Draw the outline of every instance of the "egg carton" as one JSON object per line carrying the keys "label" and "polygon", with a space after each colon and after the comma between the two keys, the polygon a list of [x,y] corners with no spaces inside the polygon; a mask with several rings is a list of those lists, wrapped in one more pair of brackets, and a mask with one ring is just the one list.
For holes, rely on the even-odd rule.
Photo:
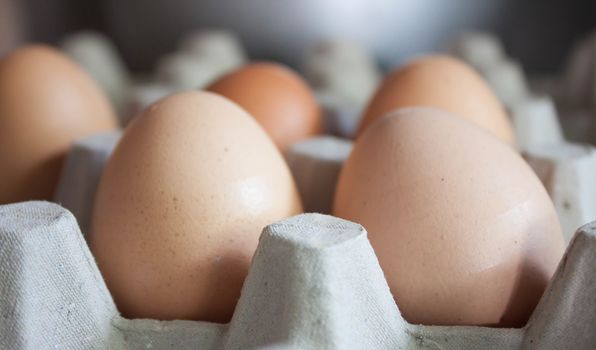
{"label": "egg carton", "polygon": [[512,106],[510,114],[519,149],[525,151],[534,148],[540,148],[546,145],[561,144],[565,141],[558,114],[555,107],[554,101],[549,96],[532,96],[521,100]]}
{"label": "egg carton", "polygon": [[[328,215],[305,214],[273,224],[264,230],[233,319],[227,325],[190,321],[129,320],[120,316],[96,265],[74,216],[67,210],[55,204],[40,201],[0,206],[0,289],[1,293],[0,348],[111,348],[115,349],[162,348],[241,349],[252,348],[349,349],[398,348],[421,349],[553,349],[560,348],[587,349],[596,347],[596,274],[592,268],[596,262],[596,222],[578,231],[556,275],[526,327],[522,329],[500,329],[481,327],[418,326],[407,323],[400,315],[363,227]],[[330,211],[339,172],[352,147],[350,141],[328,136],[322,136],[293,145],[287,157],[308,210]],[[93,136],[76,142],[66,161],[56,200],[76,213],[83,232],[87,232],[96,187],[103,167],[120,136],[120,132]]]}
{"label": "egg carton", "polygon": [[564,137],[556,108],[551,98],[546,96],[532,96],[518,102],[512,109],[511,115],[519,147],[524,157],[545,186],[552,200],[559,217],[565,238],[569,241],[578,227],[596,219],[596,148],[590,144],[567,141]]}
{"label": "egg carton", "polygon": [[332,136],[320,136],[294,144],[286,156],[286,160],[292,173],[302,200],[304,212],[330,213],[332,209],[333,198],[335,194],[335,187],[342,167],[352,150],[352,142],[346,139],[339,138]]}
{"label": "egg carton", "polygon": [[552,280],[526,326],[520,329],[503,329],[468,326],[428,326],[409,324],[400,314],[363,227],[345,220],[321,214],[302,214],[267,226],[262,234],[232,320],[227,324],[180,320],[164,321],[145,319],[126,319],[120,316],[73,215],[59,205],[47,202],[25,202],[0,206],[0,312],[0,348],[6,349],[376,349],[593,349],[596,345],[596,251],[596,222],[579,228]]}
{"label": "egg carton", "polygon": [[565,238],[569,241],[577,227],[591,221],[596,220],[596,148],[588,144],[565,142],[564,143],[544,145],[527,149],[524,153],[524,157],[544,184],[552,200],[559,217]]}
{"label": "egg carton", "polygon": [[66,158],[53,200],[57,203],[59,203],[72,212],[77,219],[80,227],[83,232],[87,232],[89,228],[92,213],[96,190],[100,180],[104,167],[112,153],[122,134],[121,129],[113,132],[95,134],[77,141],[72,146]]}

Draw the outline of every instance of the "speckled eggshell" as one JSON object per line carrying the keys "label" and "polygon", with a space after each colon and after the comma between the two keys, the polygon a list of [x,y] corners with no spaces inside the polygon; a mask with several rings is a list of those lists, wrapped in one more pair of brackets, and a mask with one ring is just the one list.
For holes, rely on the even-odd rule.
{"label": "speckled eggshell", "polygon": [[216,94],[195,91],[171,95],[148,107],[127,129],[107,165],[99,185],[92,221],[90,245],[106,283],[123,315],[128,318],[185,319],[228,322],[232,314],[262,229],[272,222],[302,212],[302,207],[293,179],[279,151],[254,119],[234,103]]}
{"label": "speckled eggshell", "polygon": [[538,178],[515,150],[488,133],[459,117],[432,108],[408,108],[393,113],[372,125],[358,140],[340,175],[333,208],[334,215],[359,223],[365,227],[399,308],[408,322],[432,325],[479,325],[509,327],[523,326],[540,298],[564,251],[564,242],[559,222],[552,203]]}
{"label": "speckled eggshell", "polygon": [[82,69],[64,55],[52,48],[40,45],[31,45],[17,49],[0,60],[0,204],[31,200],[50,200],[53,196],[65,156],[73,141],[91,134],[117,129],[117,118],[107,98],[100,89]]}
{"label": "speckled eggshell", "polygon": [[286,152],[292,144],[320,133],[322,128],[322,119],[321,112],[314,95],[304,80],[295,72],[281,64],[264,62],[255,62],[247,65],[220,78],[210,85],[206,90],[225,96],[238,104],[252,115],[263,127],[272,138],[282,152]]}
{"label": "speckled eggshell", "polygon": [[358,131],[358,136],[376,120],[382,117],[387,113],[399,108],[421,106],[438,108],[456,114],[485,129],[511,145],[515,145],[515,139],[512,124],[502,105],[488,85],[478,73],[464,62],[452,57],[441,55],[431,55],[415,59],[398,68],[387,76],[367,107],[361,121]]}

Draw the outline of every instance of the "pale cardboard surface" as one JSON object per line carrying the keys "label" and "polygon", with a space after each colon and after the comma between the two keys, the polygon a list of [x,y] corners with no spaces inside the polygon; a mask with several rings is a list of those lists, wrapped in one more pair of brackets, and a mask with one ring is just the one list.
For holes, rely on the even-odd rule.
{"label": "pale cardboard surface", "polygon": [[77,219],[82,232],[87,233],[89,229],[95,195],[104,167],[112,153],[121,136],[121,130],[115,132],[96,134],[75,142],[71,148],[64,163],[60,180],[53,200],[71,211]]}
{"label": "pale cardboard surface", "polygon": [[45,202],[28,202],[0,206],[0,349],[143,349],[465,349],[593,349],[596,345],[596,223],[585,226],[578,231],[540,303],[525,329],[495,329],[480,327],[441,327],[412,325],[403,320],[391,295],[375,255],[361,226],[338,218],[317,214],[302,214],[271,225],[264,230],[232,322],[226,325],[189,321],[126,320],[120,317],[72,215],[58,205]]}
{"label": "pale cardboard surface", "polygon": [[524,156],[543,183],[549,193],[559,217],[565,238],[568,242],[577,228],[589,222],[596,220],[596,149],[592,145],[567,143],[544,145],[526,150]]}
{"label": "pale cardboard surface", "polygon": [[530,97],[523,99],[514,105],[511,109],[511,116],[519,149],[526,150],[546,145],[554,145],[563,143],[564,139],[561,127],[554,103],[550,97],[543,96],[541,97]]}
{"label": "pale cardboard surface", "polygon": [[506,107],[510,109],[517,103],[529,96],[529,91],[527,79],[520,64],[512,59],[504,59],[489,66],[483,67],[480,71],[497,96]]}
{"label": "pale cardboard surface", "polygon": [[302,200],[305,212],[314,212],[327,214],[331,213],[336,184],[343,164],[348,157],[352,149],[352,143],[350,140],[329,136],[320,136],[295,143],[290,149],[286,156],[286,160],[292,173]]}

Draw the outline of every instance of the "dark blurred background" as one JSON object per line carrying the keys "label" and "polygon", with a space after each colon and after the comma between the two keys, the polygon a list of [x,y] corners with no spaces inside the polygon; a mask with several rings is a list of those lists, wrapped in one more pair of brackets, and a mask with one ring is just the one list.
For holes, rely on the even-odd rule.
{"label": "dark blurred background", "polygon": [[540,0],[449,0],[303,0],[299,1],[269,0],[236,1],[226,0],[154,0],[150,1],[132,0],[53,0],[0,0],[0,49],[12,45],[13,33],[20,33],[22,40],[55,43],[66,34],[82,29],[93,29],[105,33],[112,38],[123,54],[127,64],[135,71],[151,70],[159,56],[174,49],[179,38],[189,30],[203,27],[232,29],[239,35],[252,58],[276,59],[294,66],[303,58],[304,52],[321,39],[348,39],[362,44],[373,52],[381,64],[386,68],[413,54],[441,49],[447,39],[462,31],[472,29],[493,31],[503,40],[508,54],[520,60],[529,73],[547,73],[560,68],[573,44],[596,27],[596,0],[569,1]]}

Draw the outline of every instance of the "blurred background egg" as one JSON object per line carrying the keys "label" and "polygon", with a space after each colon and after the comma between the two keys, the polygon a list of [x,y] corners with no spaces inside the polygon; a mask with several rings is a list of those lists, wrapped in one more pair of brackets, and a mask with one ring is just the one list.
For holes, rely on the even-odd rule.
{"label": "blurred background egg", "polygon": [[514,134],[511,122],[503,107],[489,86],[475,70],[460,60],[445,55],[433,55],[422,57],[409,62],[394,71],[387,76],[377,91],[366,109],[358,131],[359,136],[369,125],[391,111],[399,108],[421,106],[438,108],[456,114],[485,129],[511,145],[515,144]]}
{"label": "blurred background egg", "polygon": [[232,314],[262,229],[269,223],[301,212],[302,208],[295,184],[281,154],[264,131],[249,114],[227,99],[212,93],[194,91],[171,95],[149,107],[129,125],[105,169],[98,189],[92,222],[90,245],[100,269],[121,313],[127,318],[186,319],[227,322]]}
{"label": "blurred background egg", "polygon": [[107,98],[100,89],[82,69],[65,56],[54,49],[40,45],[31,45],[17,49],[0,60],[0,204],[37,199],[50,200],[53,196],[66,152],[74,140],[95,133],[117,129],[117,120],[114,111]]}
{"label": "blurred background egg", "polygon": [[508,327],[522,327],[540,298],[564,251],[563,237],[555,209],[539,179],[516,152],[493,136],[462,118],[432,108],[406,108],[371,125],[358,140],[340,175],[333,208],[334,215],[362,224],[366,229],[400,311],[409,322],[433,325],[482,325]]}
{"label": "blurred background egg", "polygon": [[311,137],[321,132],[322,124],[321,112],[314,95],[304,80],[292,70],[280,64],[274,63],[259,62],[249,64],[224,76],[208,86],[207,90],[224,96],[235,102],[251,114],[268,133],[283,153],[293,144],[303,139]]}

